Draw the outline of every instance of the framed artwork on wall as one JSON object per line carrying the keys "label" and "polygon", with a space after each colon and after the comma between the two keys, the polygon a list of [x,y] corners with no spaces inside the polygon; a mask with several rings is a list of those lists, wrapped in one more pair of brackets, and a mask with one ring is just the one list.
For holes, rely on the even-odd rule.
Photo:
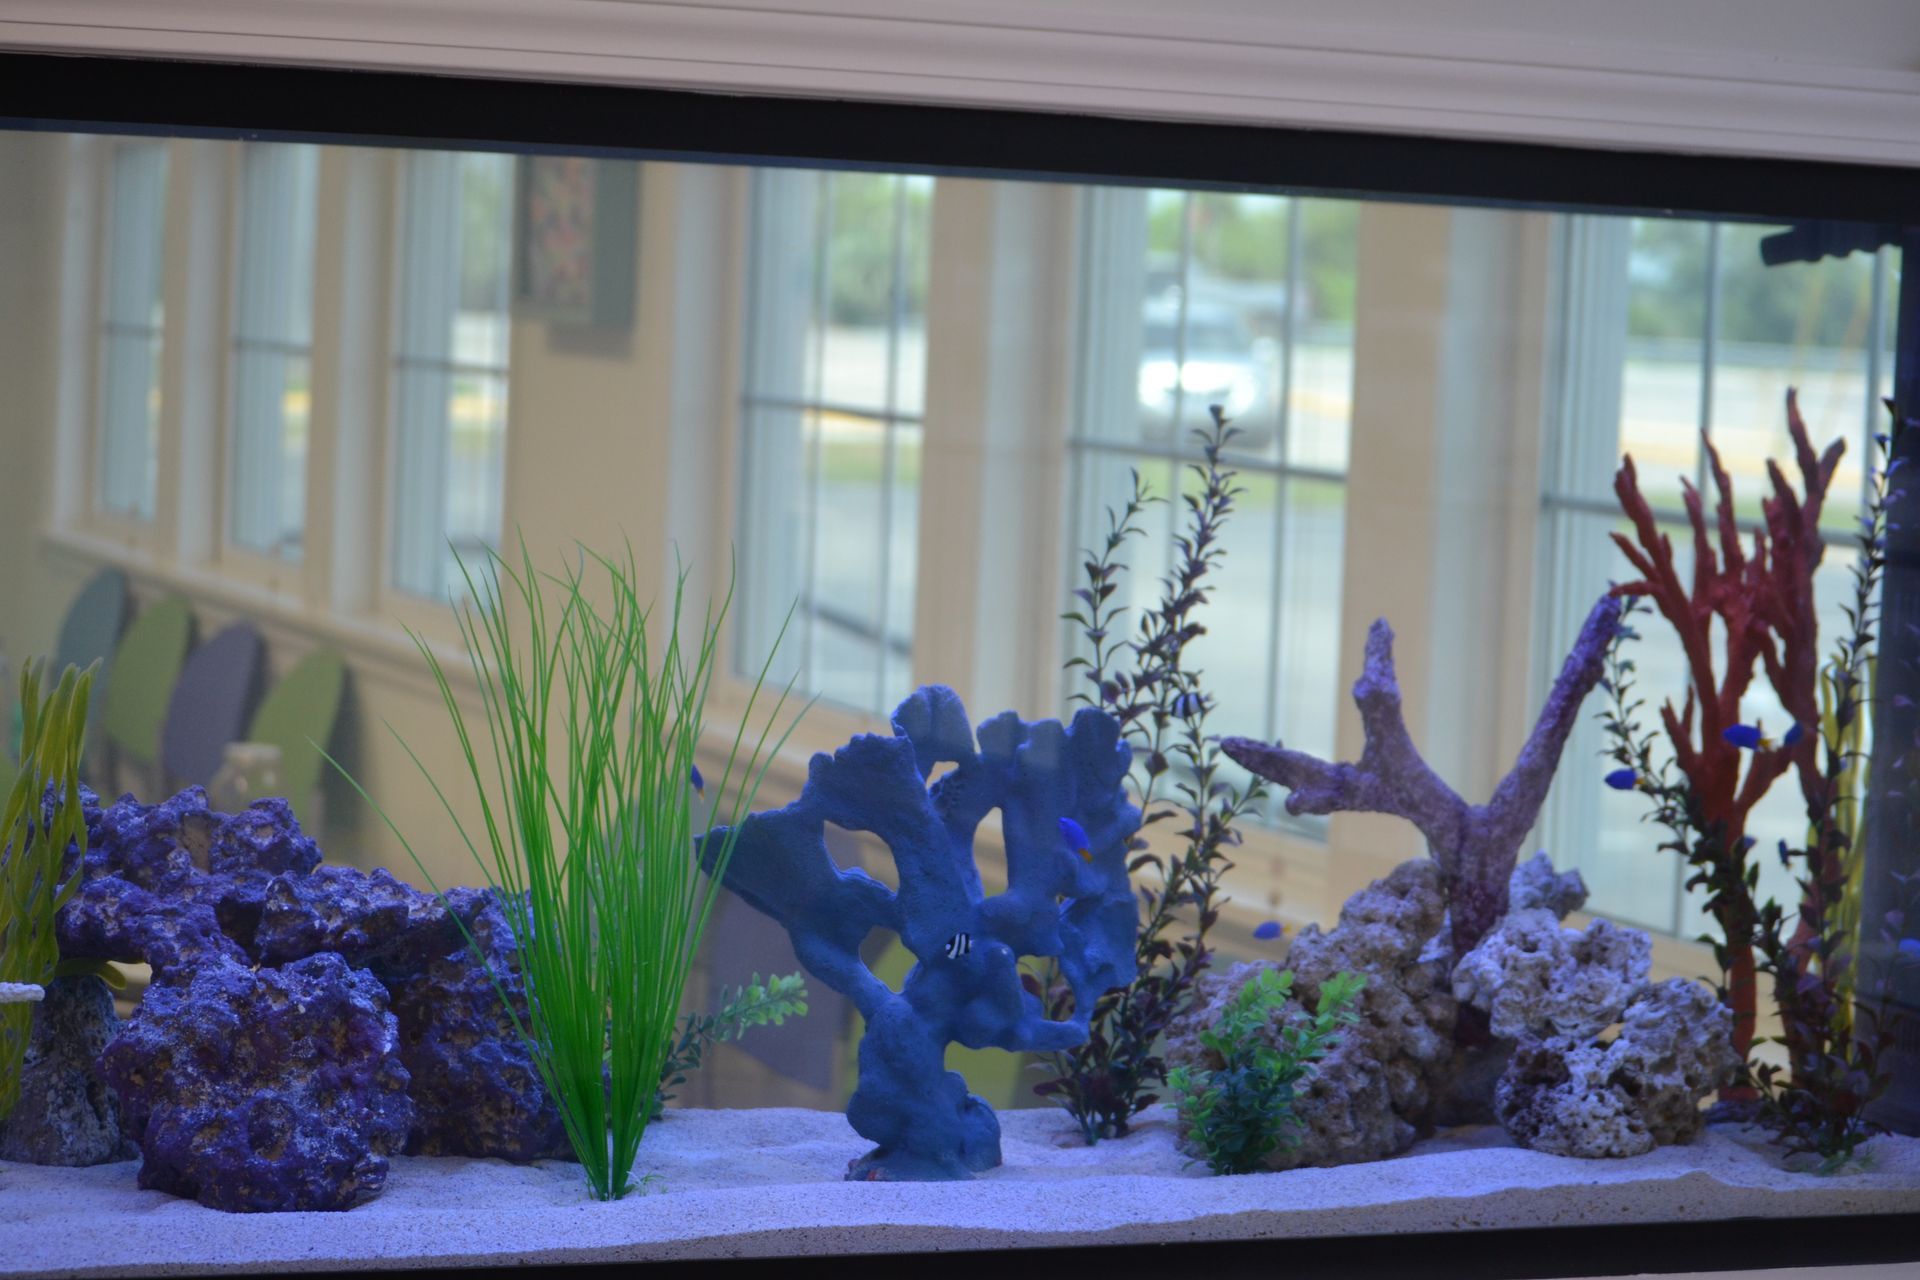
{"label": "framed artwork on wall", "polygon": [[601,329],[625,329],[633,320],[637,225],[638,165],[634,162],[571,156],[530,156],[520,163],[519,208],[515,279],[516,306],[522,313],[560,325]]}

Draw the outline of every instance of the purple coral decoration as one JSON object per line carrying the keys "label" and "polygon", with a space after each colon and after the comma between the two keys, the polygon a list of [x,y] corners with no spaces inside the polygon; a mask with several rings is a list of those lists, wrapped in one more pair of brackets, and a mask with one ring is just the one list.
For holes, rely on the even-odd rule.
{"label": "purple coral decoration", "polygon": [[[753,815],[742,823],[723,881],[743,899],[790,930],[796,954],[810,973],[851,1000],[867,1022],[848,1121],[877,1147],[849,1165],[849,1180],[962,1179],[1000,1164],[999,1120],[958,1074],[943,1069],[947,1043],[1040,1052],[1069,1049],[1087,1038],[1089,1013],[1100,995],[1132,978],[1138,913],[1126,866],[1127,848],[1141,818],[1122,788],[1132,758],[1112,716],[1085,708],[1067,726],[1053,720],[1025,722],[1009,711],[981,724],[976,739],[958,695],[943,686],[917,690],[893,712],[894,736],[860,735],[832,755],[815,754],[800,799],[783,809]],[[825,844],[826,825],[875,834],[887,845],[898,873],[898,893],[861,870],[836,867]],[[1056,957],[1075,995],[1073,1018],[1052,1022],[1016,967],[1021,956]],[[873,929],[893,930],[918,961],[896,994],[861,962],[860,945]],[[995,808],[1000,812],[1008,870],[1008,891],[986,897],[972,853],[976,827]],[[1086,832],[1090,861],[1062,841],[1062,818]],[[723,831],[703,844],[710,863]],[[956,767],[928,785],[942,762]]]}
{"label": "purple coral decoration", "polygon": [[1382,813],[1404,818],[1420,829],[1441,872],[1450,903],[1452,955],[1465,956],[1507,909],[1508,886],[1523,840],[1534,825],[1582,702],[1603,674],[1605,656],[1620,624],[1620,600],[1604,596],[1591,610],[1516,761],[1485,805],[1470,805],[1435,774],[1414,745],[1406,727],[1392,653],[1393,631],[1383,618],[1369,630],[1364,668],[1352,691],[1366,734],[1359,762],[1331,764],[1309,754],[1244,738],[1227,738],[1221,744],[1227,755],[1253,772],[1292,790],[1285,803],[1289,814]]}

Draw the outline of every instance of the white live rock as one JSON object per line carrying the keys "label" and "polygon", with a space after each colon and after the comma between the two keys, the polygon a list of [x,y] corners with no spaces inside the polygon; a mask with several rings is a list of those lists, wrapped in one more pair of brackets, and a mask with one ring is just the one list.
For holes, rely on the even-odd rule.
{"label": "white live rock", "polygon": [[29,1003],[41,1001],[44,997],[44,988],[36,984],[0,982],[0,1005],[16,1003]]}

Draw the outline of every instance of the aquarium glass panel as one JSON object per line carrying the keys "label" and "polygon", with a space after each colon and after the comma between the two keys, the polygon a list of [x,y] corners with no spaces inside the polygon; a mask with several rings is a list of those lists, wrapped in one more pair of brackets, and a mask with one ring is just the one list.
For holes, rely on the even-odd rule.
{"label": "aquarium glass panel", "polygon": [[112,142],[108,151],[107,242],[100,319],[101,372],[98,447],[98,500],[104,512],[145,521],[153,519],[159,454],[160,364],[164,328],[163,263],[168,146],[157,141]]}
{"label": "aquarium glass panel", "polygon": [[307,468],[312,402],[313,291],[320,148],[304,144],[250,143],[240,151],[235,284],[230,360],[228,536],[237,546],[285,559],[301,559],[305,529]]}
{"label": "aquarium glass panel", "polygon": [[463,588],[459,558],[470,566],[498,541],[501,530],[510,365],[510,308],[514,182],[513,157],[475,153],[413,153],[404,159],[394,375],[394,491],[392,500],[391,569],[394,584],[407,592],[435,597]]}
{"label": "aquarium glass panel", "polygon": [[[1420,141],[1407,169],[1368,169],[1391,139],[1278,132],[1239,169],[1218,148],[1266,135],[1163,124],[1197,145],[1165,163],[1109,145],[1136,122],[914,110],[927,138],[810,127],[883,109],[599,88],[596,141],[530,132],[486,101],[469,137],[281,131],[141,122],[0,128],[0,730],[0,787],[24,816],[1,847],[0,1062],[0,1125],[0,1257],[36,1275],[673,1257],[1245,1240],[1258,1266],[1339,1271],[1349,1235],[1486,1242],[1578,1229],[1582,1247],[1484,1271],[1662,1270],[1669,1239],[1847,1248],[1857,1231],[1920,1252],[1920,529],[1908,470],[1920,451],[1882,402],[1920,373],[1919,305],[1900,206],[1863,207],[1910,176],[1593,153],[1617,195],[1556,152]],[[1835,191],[1716,199],[1697,174],[1826,177]],[[21,671],[37,659],[100,673],[88,708],[56,704]],[[1010,124],[1094,143],[1034,172],[991,167],[1026,143]],[[58,921],[43,885],[84,828],[84,880]],[[721,125],[767,109],[773,127],[728,150]],[[361,120],[390,77],[351,75]]]}

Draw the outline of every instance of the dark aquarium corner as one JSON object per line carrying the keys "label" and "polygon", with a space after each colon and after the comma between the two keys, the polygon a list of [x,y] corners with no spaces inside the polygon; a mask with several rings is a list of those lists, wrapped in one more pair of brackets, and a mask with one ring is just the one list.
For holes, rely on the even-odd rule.
{"label": "dark aquarium corner", "polygon": [[1920,281],[1920,24],[1867,0],[1818,18],[1767,0],[1749,25],[1720,3],[1665,23],[1647,0],[1556,18],[1456,0],[1415,15],[1311,3],[1285,18],[1214,0],[1177,20],[1140,0],[964,12],[952,4],[426,6],[78,14],[30,0],[0,23],[0,1064],[0,1278],[619,1268],[759,1276],[810,1258],[871,1274],[1062,1268],[1121,1276],[1570,1277],[1703,1273],[1871,1280],[1920,1268]]}

